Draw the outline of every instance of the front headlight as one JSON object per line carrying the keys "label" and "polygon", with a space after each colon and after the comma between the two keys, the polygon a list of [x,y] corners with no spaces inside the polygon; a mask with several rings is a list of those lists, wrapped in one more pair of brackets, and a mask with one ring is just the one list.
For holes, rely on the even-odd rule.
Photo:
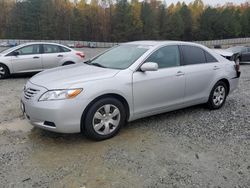
{"label": "front headlight", "polygon": [[74,98],[81,93],[82,89],[68,89],[66,90],[51,90],[44,93],[39,99],[39,101],[43,101],[56,100],[71,99]]}

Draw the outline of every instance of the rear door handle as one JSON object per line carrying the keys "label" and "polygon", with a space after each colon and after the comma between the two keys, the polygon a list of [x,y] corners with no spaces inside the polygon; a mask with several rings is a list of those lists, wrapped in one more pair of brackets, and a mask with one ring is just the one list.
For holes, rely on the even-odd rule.
{"label": "rear door handle", "polygon": [[34,55],[33,59],[39,59],[41,57],[35,56]]}
{"label": "rear door handle", "polygon": [[221,68],[217,66],[215,66],[214,65],[213,70],[217,70]]}
{"label": "rear door handle", "polygon": [[63,57],[63,55],[59,55],[56,57]]}
{"label": "rear door handle", "polygon": [[181,71],[178,71],[176,74],[176,76],[183,76],[185,74]]}

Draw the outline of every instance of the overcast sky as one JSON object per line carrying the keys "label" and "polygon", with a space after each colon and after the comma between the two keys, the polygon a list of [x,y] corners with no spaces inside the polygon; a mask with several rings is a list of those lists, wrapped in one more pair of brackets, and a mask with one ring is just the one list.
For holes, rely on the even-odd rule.
{"label": "overcast sky", "polygon": [[[203,0],[204,3],[210,5],[214,6],[218,4],[223,5],[228,2],[231,2],[235,4],[240,4],[248,1],[249,3],[250,1],[250,0]],[[187,4],[193,1],[194,0],[166,0],[164,1],[168,4],[166,5],[170,5],[172,3],[177,3],[178,1],[183,2],[185,2]]]}

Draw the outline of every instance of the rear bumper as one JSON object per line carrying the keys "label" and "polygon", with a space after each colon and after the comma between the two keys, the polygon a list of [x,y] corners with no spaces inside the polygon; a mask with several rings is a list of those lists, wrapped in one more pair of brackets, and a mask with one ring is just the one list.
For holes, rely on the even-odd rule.
{"label": "rear bumper", "polygon": [[237,71],[237,78],[240,78],[241,72],[239,71]]}
{"label": "rear bumper", "polygon": [[230,79],[230,89],[229,94],[233,92],[233,91],[237,89],[239,82],[239,81],[240,73],[238,78],[238,74],[237,77]]}

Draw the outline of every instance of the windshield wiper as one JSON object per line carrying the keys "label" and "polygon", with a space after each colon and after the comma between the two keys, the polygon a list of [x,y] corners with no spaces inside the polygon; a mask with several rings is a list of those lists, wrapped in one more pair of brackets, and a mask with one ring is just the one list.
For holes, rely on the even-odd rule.
{"label": "windshield wiper", "polygon": [[88,65],[99,66],[97,67],[108,68],[98,63],[90,63],[93,61],[90,60],[86,60],[88,61],[82,62]]}
{"label": "windshield wiper", "polygon": [[98,63],[91,63],[88,65],[92,65],[104,68],[108,68]]}
{"label": "windshield wiper", "polygon": [[82,63],[90,65],[91,64],[91,60],[90,59],[84,62]]}

